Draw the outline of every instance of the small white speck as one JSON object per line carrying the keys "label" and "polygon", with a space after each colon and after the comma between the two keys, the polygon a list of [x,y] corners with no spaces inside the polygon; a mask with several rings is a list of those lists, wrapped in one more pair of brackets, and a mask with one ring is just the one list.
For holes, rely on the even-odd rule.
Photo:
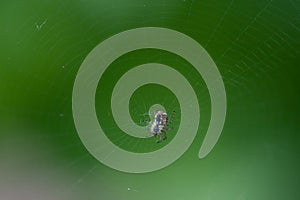
{"label": "small white speck", "polygon": [[48,19],[45,20],[45,21],[40,24],[36,23],[35,24],[37,30],[41,30],[42,27],[46,24]]}
{"label": "small white speck", "polygon": [[64,117],[64,114],[62,113],[59,114],[60,117]]}
{"label": "small white speck", "polygon": [[129,191],[138,192],[138,190],[132,189],[129,187],[126,189]]}
{"label": "small white speck", "polygon": [[65,68],[65,66],[62,66],[62,68]]}

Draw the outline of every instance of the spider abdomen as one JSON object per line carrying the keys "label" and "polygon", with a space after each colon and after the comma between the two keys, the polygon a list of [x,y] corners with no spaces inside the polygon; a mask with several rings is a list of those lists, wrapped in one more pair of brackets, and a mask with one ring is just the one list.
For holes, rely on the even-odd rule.
{"label": "spider abdomen", "polygon": [[167,113],[160,111],[156,113],[153,121],[150,128],[151,132],[154,136],[161,135],[162,132],[165,131],[167,125],[168,119]]}

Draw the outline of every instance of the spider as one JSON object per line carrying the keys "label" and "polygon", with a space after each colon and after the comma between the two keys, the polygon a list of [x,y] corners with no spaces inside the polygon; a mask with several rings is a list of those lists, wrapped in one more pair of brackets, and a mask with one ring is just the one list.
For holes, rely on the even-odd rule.
{"label": "spider", "polygon": [[155,137],[159,136],[159,140],[155,141],[158,143],[163,142],[161,141],[167,139],[167,136],[166,131],[171,130],[169,127],[169,125],[173,122],[175,113],[175,111],[174,110],[170,120],[169,119],[167,113],[162,111],[157,111],[159,112],[156,112],[153,119],[150,123],[150,130],[153,136]]}

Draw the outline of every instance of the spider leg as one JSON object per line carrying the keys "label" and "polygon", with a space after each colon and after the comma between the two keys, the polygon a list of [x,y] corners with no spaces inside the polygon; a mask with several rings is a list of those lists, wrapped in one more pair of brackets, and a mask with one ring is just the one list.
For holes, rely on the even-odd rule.
{"label": "spider leg", "polygon": [[171,116],[170,120],[168,120],[166,125],[167,127],[173,123],[175,116],[176,112],[174,109],[173,112]]}
{"label": "spider leg", "polygon": [[148,120],[142,120],[141,122],[144,124],[148,124],[152,121]]}
{"label": "spider leg", "polygon": [[173,127],[168,127],[164,130],[168,131],[173,130]]}
{"label": "spider leg", "polygon": [[162,142],[162,138],[161,134],[158,135],[160,136],[159,140],[155,141],[158,143],[161,143]]}
{"label": "spider leg", "polygon": [[164,140],[168,139],[167,138],[167,136],[166,131],[163,131],[164,136],[163,139]]}

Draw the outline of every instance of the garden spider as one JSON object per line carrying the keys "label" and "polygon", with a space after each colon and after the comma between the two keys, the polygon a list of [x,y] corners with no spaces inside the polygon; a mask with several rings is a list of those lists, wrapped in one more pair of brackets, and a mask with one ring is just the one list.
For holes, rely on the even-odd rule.
{"label": "garden spider", "polygon": [[157,140],[157,143],[159,143],[168,138],[166,132],[172,129],[168,126],[173,122],[174,118],[175,112],[174,110],[171,117],[169,120],[167,113],[162,111],[157,111],[159,112],[156,112],[153,119],[150,123],[150,130],[153,136],[155,137],[159,136],[159,140]]}

